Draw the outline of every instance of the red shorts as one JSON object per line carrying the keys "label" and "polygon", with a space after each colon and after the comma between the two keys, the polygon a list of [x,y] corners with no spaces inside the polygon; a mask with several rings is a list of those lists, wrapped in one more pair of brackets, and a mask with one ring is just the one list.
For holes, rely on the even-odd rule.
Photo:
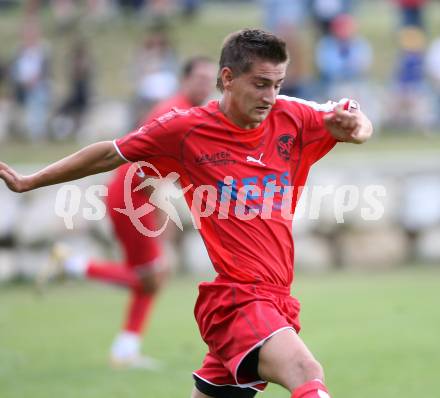
{"label": "red shorts", "polygon": [[[130,164],[126,164],[118,168],[108,186],[107,209],[113,226],[114,232],[123,249],[126,263],[129,267],[149,266],[156,263],[155,261],[161,254],[161,246],[160,239],[145,236],[135,228],[129,217],[113,209],[118,208],[125,208],[124,193],[124,179]],[[147,202],[147,195],[142,191],[133,192],[134,189],[141,181],[134,179],[131,193],[131,197],[135,210]],[[153,231],[157,229],[157,220],[153,211],[141,217],[140,220],[145,227]]]}
{"label": "red shorts", "polygon": [[259,378],[256,368],[246,366],[245,358],[253,351],[263,345],[265,341],[278,332],[285,329],[293,329],[298,333],[300,329],[299,315],[300,309],[299,301],[290,296],[290,288],[263,283],[249,284],[235,283],[219,276],[214,282],[200,284],[198,297],[195,308],[195,316],[202,337],[210,349],[205,358],[201,369],[194,372],[194,376],[208,383],[218,386],[230,385],[242,387],[251,387],[262,391],[267,383]]}

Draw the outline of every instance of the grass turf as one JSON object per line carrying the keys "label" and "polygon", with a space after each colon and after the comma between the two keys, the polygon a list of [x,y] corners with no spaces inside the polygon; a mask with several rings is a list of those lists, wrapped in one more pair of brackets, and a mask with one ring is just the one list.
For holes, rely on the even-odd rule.
{"label": "grass turf", "polygon": [[[159,372],[133,371],[114,371],[107,366],[107,351],[120,322],[126,299],[125,291],[93,284],[69,283],[52,287],[45,297],[36,297],[28,285],[1,286],[0,293],[0,394],[2,398],[82,397],[121,397],[188,397],[192,386],[191,371],[200,365],[205,348],[199,337],[192,312],[197,282],[189,279],[176,279],[171,282],[158,301],[149,332],[144,341],[145,351],[166,363],[165,369]],[[303,338],[324,366],[329,387],[335,397],[353,397],[360,398],[383,397],[391,398],[436,397],[440,352],[438,341],[440,326],[440,314],[437,308],[440,297],[439,270],[419,266],[383,274],[349,274],[340,272],[323,276],[298,275],[293,291],[302,301]],[[274,398],[288,397],[288,393],[276,386],[271,385],[263,396]]]}

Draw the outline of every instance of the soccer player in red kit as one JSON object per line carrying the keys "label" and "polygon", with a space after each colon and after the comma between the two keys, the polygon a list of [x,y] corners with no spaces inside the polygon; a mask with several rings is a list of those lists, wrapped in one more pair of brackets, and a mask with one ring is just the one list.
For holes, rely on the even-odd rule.
{"label": "soccer player in red kit", "polygon": [[323,105],[292,98],[278,96],[288,61],[285,43],[274,35],[257,29],[246,29],[229,35],[224,42],[219,62],[218,85],[223,94],[221,100],[185,111],[173,111],[142,127],[131,134],[115,141],[94,144],[30,176],[21,176],[4,163],[0,167],[0,176],[13,191],[22,192],[48,185],[68,181],[117,167],[124,161],[150,163],[163,175],[179,172],[181,185],[188,188],[185,197],[194,214],[214,267],[218,274],[214,281],[201,283],[195,310],[195,316],[203,339],[209,348],[200,370],[194,372],[195,386],[191,398],[252,397],[270,381],[287,388],[293,398],[329,398],[322,368],[299,336],[299,302],[289,295],[293,278],[293,261],[294,251],[291,230],[291,216],[297,200],[291,188],[304,186],[310,167],[339,142],[364,143],[372,134],[371,123],[354,102],[330,103]]}
{"label": "soccer player in red kit", "polygon": [[[159,238],[147,236],[138,231],[127,216],[114,209],[124,208],[124,183],[130,164],[119,166],[108,185],[107,208],[115,235],[123,251],[124,261],[120,263],[105,261],[90,260],[82,255],[69,255],[69,250],[63,245],[58,244],[53,248],[57,269],[64,274],[98,280],[119,285],[130,289],[130,298],[122,330],[116,337],[111,347],[110,360],[112,365],[118,367],[138,367],[153,368],[158,364],[153,359],[140,354],[141,337],[151,313],[155,297],[165,281],[167,273],[167,263],[162,257],[162,246]],[[183,65],[181,82],[179,91],[169,99],[159,102],[151,111],[144,123],[149,123],[174,108],[183,110],[204,104],[214,89],[216,72],[215,64],[206,56],[196,56],[191,58]],[[149,189],[136,191],[134,190],[142,181],[136,174],[129,193],[135,209],[146,203]],[[150,230],[155,230],[158,223],[155,211],[144,215],[140,220],[144,226]],[[43,268],[37,283],[44,283],[50,273]],[[49,270],[54,267],[48,264]]]}

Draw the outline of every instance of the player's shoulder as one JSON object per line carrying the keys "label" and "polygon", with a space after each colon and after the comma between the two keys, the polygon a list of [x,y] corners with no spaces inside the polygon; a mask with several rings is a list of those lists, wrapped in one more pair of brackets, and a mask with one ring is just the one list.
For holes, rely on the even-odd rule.
{"label": "player's shoulder", "polygon": [[158,123],[166,125],[177,125],[181,127],[191,126],[199,124],[203,122],[206,118],[210,112],[210,108],[209,103],[208,105],[199,107],[193,107],[185,109],[182,109],[178,107],[174,107],[167,112],[155,118]]}
{"label": "player's shoulder", "polygon": [[331,112],[337,104],[336,102],[332,101],[328,101],[324,103],[319,103],[315,101],[312,101],[296,97],[292,97],[284,95],[277,95],[276,107],[280,109],[299,110],[304,109],[304,108],[319,112]]}

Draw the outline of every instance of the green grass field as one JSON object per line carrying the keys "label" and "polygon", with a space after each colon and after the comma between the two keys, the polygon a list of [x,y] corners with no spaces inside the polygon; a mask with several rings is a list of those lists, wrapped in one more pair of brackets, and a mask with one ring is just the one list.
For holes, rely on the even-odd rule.
{"label": "green grass field", "polygon": [[[146,352],[166,363],[164,370],[156,372],[111,370],[107,364],[107,351],[120,322],[126,298],[124,291],[94,284],[69,283],[52,287],[45,297],[36,297],[29,285],[9,285],[0,287],[0,398],[91,397],[96,398],[125,397],[166,398],[188,397],[192,386],[191,371],[199,366],[205,349],[199,337],[192,314],[197,282],[189,279],[177,279],[172,281],[159,300],[149,332],[144,341]],[[438,398],[437,380],[440,369],[440,313],[437,306],[440,301],[440,270],[420,266],[383,274],[358,274],[338,273],[321,276],[298,275],[294,292],[302,302],[303,338],[325,367],[329,386],[335,397]],[[288,397],[288,393],[275,386],[270,386],[263,397]]]}

